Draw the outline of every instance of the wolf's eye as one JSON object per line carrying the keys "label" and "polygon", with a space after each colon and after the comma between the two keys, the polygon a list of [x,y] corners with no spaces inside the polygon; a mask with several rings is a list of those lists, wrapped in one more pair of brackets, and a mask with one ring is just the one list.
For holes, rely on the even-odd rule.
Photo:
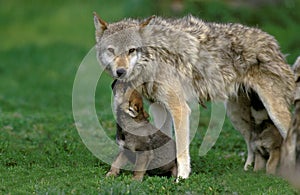
{"label": "wolf's eye", "polygon": [[134,52],[136,49],[134,48],[130,48],[132,49],[129,49],[128,53],[130,54]]}
{"label": "wolf's eye", "polygon": [[114,54],[114,49],[110,47],[106,49],[111,53]]}

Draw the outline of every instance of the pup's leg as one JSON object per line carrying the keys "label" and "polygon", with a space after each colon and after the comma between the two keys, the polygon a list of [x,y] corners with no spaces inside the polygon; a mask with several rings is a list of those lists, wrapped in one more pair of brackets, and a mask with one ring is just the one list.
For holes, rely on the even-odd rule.
{"label": "pup's leg", "polygon": [[178,176],[177,175],[178,170],[177,169],[177,165],[174,165],[171,170],[171,175],[174,177]]}
{"label": "pup's leg", "polygon": [[151,103],[150,111],[153,117],[155,126],[157,128],[164,132],[165,134],[171,137],[172,133],[172,119],[170,114],[166,108],[161,104],[157,103],[153,103],[152,105]]}
{"label": "pup's leg", "polygon": [[276,148],[278,149],[275,149],[271,151],[270,150],[270,154],[269,158],[267,162],[266,168],[266,172],[269,174],[276,174],[277,167],[280,157],[280,148]]}
{"label": "pup's leg", "polygon": [[124,151],[120,151],[114,162],[112,164],[110,170],[106,175],[107,176],[117,176],[119,174],[120,170],[121,167],[125,165],[128,161],[128,160],[127,156],[126,156]]}
{"label": "pup's leg", "polygon": [[143,152],[137,152],[136,162],[134,170],[134,175],[133,179],[136,180],[140,181],[142,180],[145,173],[151,161],[154,157],[153,151],[145,151]]}
{"label": "pup's leg", "polygon": [[251,106],[249,98],[244,93],[240,92],[239,92],[238,96],[229,98],[226,103],[227,113],[227,114],[233,125],[235,129],[239,131],[242,135],[243,136],[247,146],[247,159],[244,166],[244,170],[247,171],[249,166],[251,166],[254,160],[254,153],[251,147],[251,127],[252,129],[251,122],[251,111],[250,106]]}
{"label": "pup's leg", "polygon": [[188,178],[191,169],[190,168],[189,144],[189,123],[190,109],[184,98],[179,98],[179,95],[175,93],[171,93],[168,97],[167,105],[166,105],[172,117],[174,125],[176,142],[176,152],[178,171],[177,178],[181,177],[182,179]]}
{"label": "pup's leg", "polygon": [[255,158],[254,169],[252,170],[256,171],[263,170],[266,166],[266,161],[263,156],[259,153],[255,153]]}

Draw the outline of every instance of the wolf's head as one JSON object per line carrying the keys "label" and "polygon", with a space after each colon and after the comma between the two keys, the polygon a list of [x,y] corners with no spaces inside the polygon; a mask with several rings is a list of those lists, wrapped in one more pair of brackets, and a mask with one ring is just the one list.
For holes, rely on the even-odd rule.
{"label": "wolf's head", "polygon": [[104,21],[94,12],[94,22],[96,30],[96,40],[97,58],[100,63],[106,68],[113,77],[126,80],[130,80],[129,77],[138,75],[141,71],[141,67],[138,66],[138,62],[141,57],[142,43],[142,39],[140,35],[141,29],[147,25],[151,21],[152,17],[144,21],[140,22],[136,20],[128,19],[123,20],[115,23],[109,24]]}

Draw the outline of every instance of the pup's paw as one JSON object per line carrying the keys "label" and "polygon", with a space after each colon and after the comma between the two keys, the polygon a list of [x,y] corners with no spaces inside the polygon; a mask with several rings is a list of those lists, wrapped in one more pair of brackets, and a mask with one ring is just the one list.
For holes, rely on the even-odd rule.
{"label": "pup's paw", "polygon": [[140,181],[144,180],[143,179],[143,175],[137,174],[133,176],[133,180]]}

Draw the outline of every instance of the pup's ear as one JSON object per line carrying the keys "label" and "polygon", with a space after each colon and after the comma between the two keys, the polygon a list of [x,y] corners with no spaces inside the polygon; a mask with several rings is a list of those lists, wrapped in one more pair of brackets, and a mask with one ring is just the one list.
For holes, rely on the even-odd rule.
{"label": "pup's ear", "polygon": [[94,23],[96,31],[96,41],[98,42],[100,37],[101,37],[105,29],[106,31],[108,24],[108,23],[101,19],[96,12],[93,12],[94,16]]}
{"label": "pup's ear", "polygon": [[142,28],[148,25],[152,19],[156,17],[157,16],[153,15],[151,16],[145,20],[140,23],[140,28]]}

